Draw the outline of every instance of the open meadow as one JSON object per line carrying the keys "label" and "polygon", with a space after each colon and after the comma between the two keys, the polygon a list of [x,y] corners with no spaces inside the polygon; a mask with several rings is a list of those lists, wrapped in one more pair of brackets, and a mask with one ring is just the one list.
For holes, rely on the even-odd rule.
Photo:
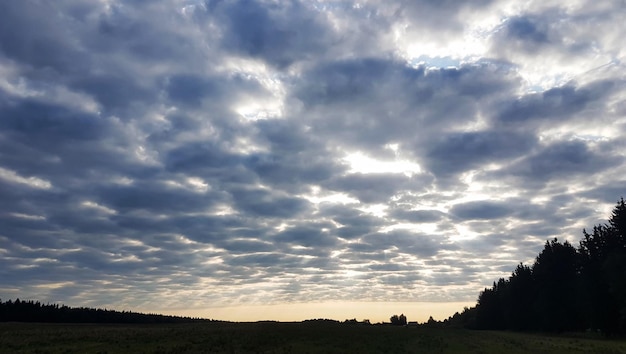
{"label": "open meadow", "polygon": [[626,353],[626,341],[595,338],[580,334],[557,336],[488,331],[473,331],[461,329],[417,328],[371,325],[351,325],[321,322],[285,323],[270,322],[242,323],[213,322],[189,324],[156,324],[152,325],[122,324],[101,325],[81,324],[44,324],[0,323],[0,353],[317,353]]}

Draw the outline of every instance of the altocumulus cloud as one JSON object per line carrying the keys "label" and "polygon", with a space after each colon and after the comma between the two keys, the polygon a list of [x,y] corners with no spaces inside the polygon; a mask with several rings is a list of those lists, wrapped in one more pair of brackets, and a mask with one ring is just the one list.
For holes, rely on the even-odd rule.
{"label": "altocumulus cloud", "polygon": [[214,306],[350,301],[473,302],[481,289],[522,262],[530,262],[549,237],[578,241],[581,229],[600,222],[618,198],[626,193],[624,142],[626,131],[624,48],[623,3],[531,1],[521,6],[506,0],[458,2],[450,1],[199,1],[24,1],[2,1],[0,8],[0,295],[79,305],[142,309],[203,309]]}

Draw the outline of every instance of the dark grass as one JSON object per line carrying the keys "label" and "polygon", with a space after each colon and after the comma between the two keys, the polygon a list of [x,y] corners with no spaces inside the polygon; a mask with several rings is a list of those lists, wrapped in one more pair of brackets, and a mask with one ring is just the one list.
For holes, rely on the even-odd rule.
{"label": "dark grass", "polygon": [[591,338],[579,335],[554,336],[508,332],[474,331],[460,329],[414,328],[383,326],[350,325],[328,322],[281,323],[275,322],[244,323],[206,323],[189,324],[117,325],[0,323],[0,353],[253,353],[626,353],[626,341]]}

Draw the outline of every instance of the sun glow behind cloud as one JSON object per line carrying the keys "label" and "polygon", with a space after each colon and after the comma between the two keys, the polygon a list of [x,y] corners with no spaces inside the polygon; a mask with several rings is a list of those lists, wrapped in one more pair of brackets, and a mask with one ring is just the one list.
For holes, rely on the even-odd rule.
{"label": "sun glow behind cloud", "polygon": [[360,152],[356,152],[347,155],[343,160],[350,165],[349,173],[362,173],[366,174],[371,173],[399,173],[404,174],[410,177],[414,174],[418,174],[422,171],[419,165],[409,160],[403,159],[382,160],[369,157]]}

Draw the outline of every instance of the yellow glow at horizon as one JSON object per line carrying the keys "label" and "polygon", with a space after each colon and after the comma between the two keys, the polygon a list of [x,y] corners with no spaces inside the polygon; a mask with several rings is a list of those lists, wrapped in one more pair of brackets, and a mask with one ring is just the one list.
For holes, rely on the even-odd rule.
{"label": "yellow glow at horizon", "polygon": [[443,320],[457,312],[462,312],[465,306],[470,307],[475,305],[475,301],[459,302],[372,302],[343,301],[339,302],[278,304],[274,305],[256,305],[224,306],[201,309],[155,310],[159,313],[208,318],[212,319],[241,322],[248,322],[270,320],[287,322],[292,321],[302,321],[308,319],[318,319],[323,318],[341,321],[354,318],[358,320],[369,319],[371,323],[384,322],[389,322],[389,318],[393,315],[405,314],[408,321],[426,322],[431,315],[435,320]]}

